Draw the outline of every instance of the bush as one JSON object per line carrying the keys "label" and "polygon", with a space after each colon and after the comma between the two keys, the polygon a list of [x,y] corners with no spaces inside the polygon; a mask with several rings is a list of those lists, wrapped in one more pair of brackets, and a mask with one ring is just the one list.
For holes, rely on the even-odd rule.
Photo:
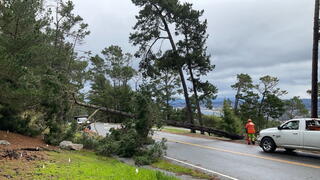
{"label": "bush", "polygon": [[45,134],[44,139],[46,143],[53,145],[59,145],[60,142],[63,141],[64,133],[62,130],[61,126],[60,128],[56,123],[54,124],[52,124],[50,130],[48,134]]}
{"label": "bush", "polygon": [[203,123],[205,127],[210,127],[218,129],[221,129],[223,121],[224,120],[220,117],[215,116],[211,115],[203,115]]}
{"label": "bush", "polygon": [[[102,139],[97,143],[96,150],[97,154],[106,156],[117,155],[124,157],[133,157],[137,165],[144,165],[153,163],[157,161],[162,157],[165,152],[166,148],[164,139],[160,142],[156,142],[150,138],[143,140],[137,133],[135,129],[112,129],[111,134],[107,135],[104,139]],[[147,142],[152,145],[146,145]]]}
{"label": "bush", "polygon": [[9,130],[10,132],[14,132],[29,136],[36,136],[40,134],[41,134],[41,130],[38,127],[31,124],[31,116],[28,115],[23,117],[19,115],[15,115],[19,113],[13,110],[15,109],[10,109],[9,107],[5,107],[0,105],[0,130],[5,130],[3,131]]}
{"label": "bush", "polygon": [[133,129],[129,129],[129,130],[121,135],[119,141],[117,142],[119,145],[119,147],[117,151],[117,155],[124,157],[131,157],[136,153],[138,149],[141,145],[141,140],[139,136],[135,130]]}
{"label": "bush", "polygon": [[148,155],[143,155],[139,156],[135,156],[134,158],[135,162],[135,164],[139,166],[144,165],[148,165],[153,163],[153,162],[149,157]]}
{"label": "bush", "polygon": [[69,125],[59,125],[59,124],[55,122],[50,124],[50,130],[48,134],[45,134],[44,139],[46,143],[54,145],[59,145],[60,142],[66,140],[68,140],[73,141],[77,130],[77,123],[78,122],[74,121]]}
{"label": "bush", "polygon": [[131,157],[136,153],[138,149],[141,145],[141,141],[139,136],[135,130],[136,129],[113,129],[113,127],[110,131],[110,134],[109,134],[104,138],[98,141],[96,145],[95,145],[97,153],[101,155],[109,156],[114,154],[123,157]]}
{"label": "bush", "polygon": [[102,141],[100,141],[99,146],[97,148],[97,154],[105,156],[110,156],[117,153],[117,151],[119,148],[119,143],[116,143],[118,142],[111,140],[113,139],[105,140],[105,139]]}
{"label": "bush", "polygon": [[241,122],[241,119],[236,115],[231,107],[231,102],[227,100],[224,101],[223,110],[223,122],[222,126],[224,130],[230,133],[241,134],[244,127]]}
{"label": "bush", "polygon": [[145,149],[140,151],[134,158],[136,165],[148,165],[157,162],[165,153],[165,151],[167,148],[165,144],[166,140],[164,139],[163,138],[161,142],[155,142],[154,144],[149,146]]}
{"label": "bush", "polygon": [[83,144],[84,148],[86,149],[93,150],[97,150],[101,143],[101,138],[99,136],[91,135],[93,134],[84,133],[82,132],[80,136],[80,137],[75,138],[74,141],[76,143]]}

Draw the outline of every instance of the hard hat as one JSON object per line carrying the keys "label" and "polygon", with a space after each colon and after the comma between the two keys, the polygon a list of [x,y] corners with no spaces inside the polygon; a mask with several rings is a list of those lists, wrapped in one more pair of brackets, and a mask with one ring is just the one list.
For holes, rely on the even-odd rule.
{"label": "hard hat", "polygon": [[248,119],[248,122],[252,122],[252,120],[250,119]]}

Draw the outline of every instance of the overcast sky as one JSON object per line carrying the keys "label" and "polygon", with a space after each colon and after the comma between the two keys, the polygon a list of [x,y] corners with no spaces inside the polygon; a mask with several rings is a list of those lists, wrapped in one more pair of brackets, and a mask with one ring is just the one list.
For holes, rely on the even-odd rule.
{"label": "overcast sky", "polygon": [[[202,16],[208,20],[208,30],[209,38],[207,42],[208,52],[212,55],[211,62],[216,65],[216,69],[205,78],[217,86],[219,90],[218,98],[233,97],[235,92],[229,87],[236,81],[236,75],[240,73],[247,73],[252,76],[253,80],[257,82],[260,76],[268,75],[277,76],[280,80],[279,87],[290,92],[283,98],[290,98],[293,96],[299,96],[303,98],[309,98],[305,91],[311,87],[311,58],[312,46],[313,10],[314,0],[185,0],[194,4],[194,8],[199,10],[203,9],[206,13]],[[127,52],[134,53],[136,48],[131,46],[128,39],[129,35],[136,21],[134,16],[138,14],[138,8],[133,5],[130,0],[74,0],[76,13],[83,17],[88,24],[91,34],[85,40],[86,43],[78,48],[78,50],[90,50],[95,53],[99,53],[103,48],[112,45],[119,45]]]}

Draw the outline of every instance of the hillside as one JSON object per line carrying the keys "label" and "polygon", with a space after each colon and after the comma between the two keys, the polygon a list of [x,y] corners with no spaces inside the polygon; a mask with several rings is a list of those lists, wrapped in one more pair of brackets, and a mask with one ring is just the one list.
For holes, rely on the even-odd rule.
{"label": "hillside", "polygon": [[[177,99],[175,100],[170,102],[170,104],[174,107],[178,108],[179,107],[184,107],[185,105],[184,99]],[[218,98],[213,100],[213,104],[214,108],[221,108],[223,105],[224,99],[222,98]],[[303,103],[310,112],[311,109],[311,99],[301,99]],[[234,102],[234,98],[230,98],[229,100],[231,100],[233,104]],[[320,103],[318,106],[320,110]],[[288,99],[283,99],[286,100]]]}

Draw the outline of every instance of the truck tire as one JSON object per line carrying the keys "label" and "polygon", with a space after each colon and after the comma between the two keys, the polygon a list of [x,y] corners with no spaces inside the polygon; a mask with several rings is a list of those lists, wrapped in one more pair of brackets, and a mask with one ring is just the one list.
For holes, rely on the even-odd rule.
{"label": "truck tire", "polygon": [[276,147],[276,146],[272,138],[268,137],[264,137],[266,138],[263,138],[261,142],[261,146],[264,152],[270,153],[275,151]]}

